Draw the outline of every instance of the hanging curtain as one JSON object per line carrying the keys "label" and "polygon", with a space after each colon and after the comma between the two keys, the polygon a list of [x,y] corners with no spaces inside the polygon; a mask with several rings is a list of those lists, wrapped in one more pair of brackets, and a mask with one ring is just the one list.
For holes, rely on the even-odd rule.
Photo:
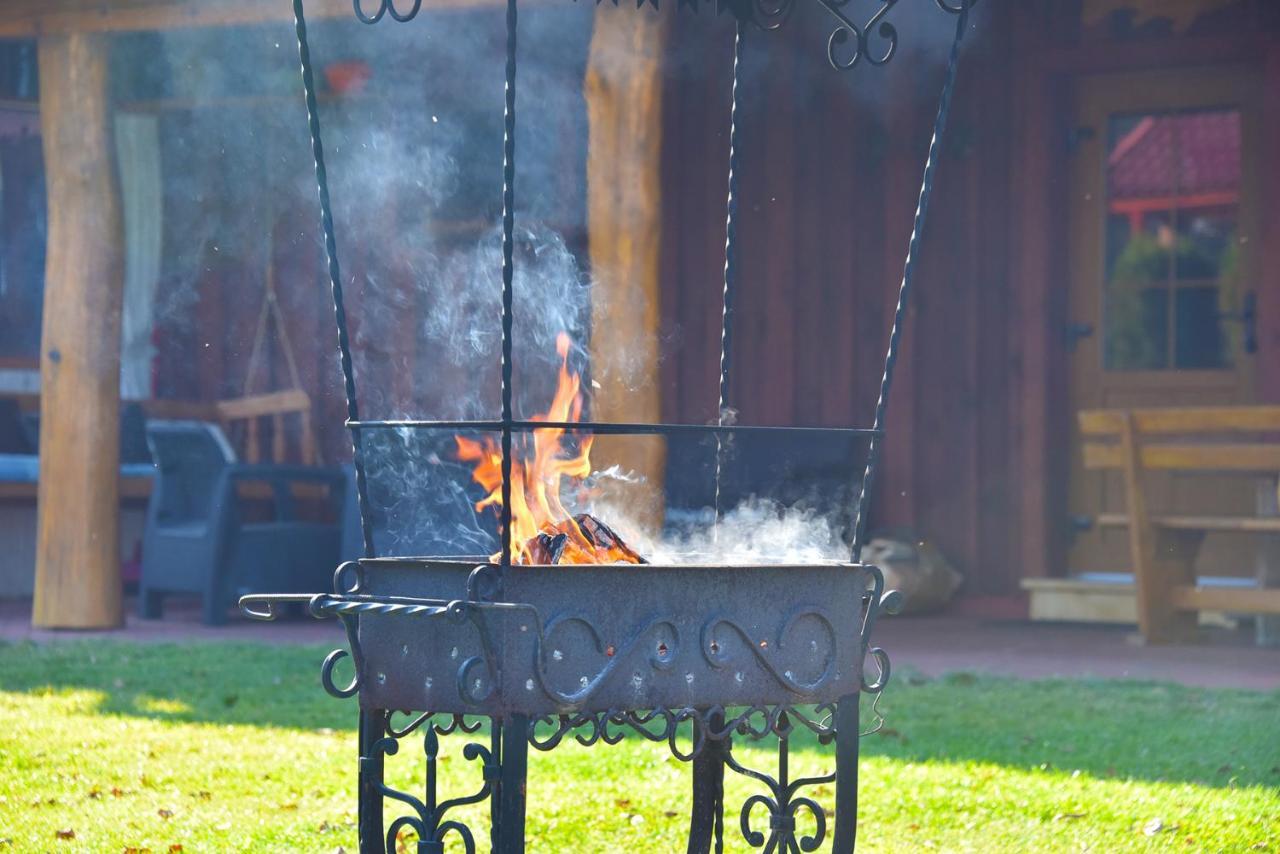
{"label": "hanging curtain", "polygon": [[120,391],[122,399],[144,399],[152,396],[152,371],[155,295],[160,273],[162,241],[162,183],[158,120],[154,115],[118,113],[115,118],[115,141],[121,189],[125,242]]}

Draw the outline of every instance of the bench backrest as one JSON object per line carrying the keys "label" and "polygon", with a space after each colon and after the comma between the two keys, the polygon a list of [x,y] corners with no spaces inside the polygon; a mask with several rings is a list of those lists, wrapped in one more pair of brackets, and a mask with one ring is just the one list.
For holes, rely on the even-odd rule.
{"label": "bench backrest", "polygon": [[1131,451],[1139,468],[1161,470],[1273,473],[1280,471],[1280,406],[1253,406],[1249,407],[1198,407],[1122,410],[1086,410],[1079,413],[1079,426],[1084,437],[1083,458],[1086,469],[1124,470]]}
{"label": "bench backrest", "polygon": [[[267,461],[282,463],[288,459],[287,441],[292,421],[297,423],[297,461],[305,465],[311,465],[317,462],[310,395],[300,389],[286,390],[223,400],[215,404],[218,420],[230,434],[237,437],[243,450],[242,457],[245,462],[256,463]],[[269,431],[270,453],[265,452],[266,443],[263,439],[263,426]]]}

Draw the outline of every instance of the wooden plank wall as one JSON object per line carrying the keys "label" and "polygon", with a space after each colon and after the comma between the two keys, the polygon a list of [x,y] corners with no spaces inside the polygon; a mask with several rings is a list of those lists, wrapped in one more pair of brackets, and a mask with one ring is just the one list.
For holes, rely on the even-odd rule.
{"label": "wooden plank wall", "polygon": [[[826,65],[824,51],[830,24],[817,7],[799,6],[783,31],[749,34],[742,87],[741,270],[731,399],[746,423],[808,425],[870,424],[946,52],[945,31],[920,45],[903,25],[901,52],[888,67],[835,72]],[[1008,38],[988,27],[970,45],[963,70],[890,410],[890,437],[872,528],[884,530],[907,526],[934,540],[969,577],[973,594],[1008,593],[1016,586],[1009,412],[1012,373],[1007,240],[1009,179]],[[662,367],[666,420],[705,421],[714,417],[718,363],[731,26],[678,28],[676,52],[702,52],[702,63],[674,63],[666,104],[665,186],[682,188],[668,200],[662,324],[669,351]]]}

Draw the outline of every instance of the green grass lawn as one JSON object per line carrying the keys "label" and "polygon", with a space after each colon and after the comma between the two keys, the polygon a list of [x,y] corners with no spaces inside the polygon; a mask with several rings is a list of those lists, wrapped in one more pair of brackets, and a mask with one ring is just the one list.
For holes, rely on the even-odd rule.
{"label": "green grass lawn", "polygon": [[[0,644],[0,851],[355,851],[354,702],[330,699],[317,685],[321,649],[240,644],[149,645],[84,640],[44,646]],[[888,720],[882,733],[863,739],[859,850],[1137,850],[1280,851],[1280,693],[1188,689],[1164,684],[1069,681],[1021,682],[960,674],[935,681],[898,675],[880,705]],[[690,771],[662,746],[629,740],[615,747],[569,747],[531,757],[528,839],[531,851],[683,851]],[[478,783],[479,770],[462,758],[459,737],[444,739],[442,797],[470,793]],[[416,736],[389,763],[389,782],[408,791],[421,791],[422,741]],[[748,851],[737,830],[737,805],[757,788],[731,774],[726,832],[727,850]],[[793,751],[793,775],[823,770],[824,749],[806,741]],[[760,749],[734,751],[754,766],[771,769],[772,754]],[[481,808],[459,813],[485,834]],[[830,807],[833,790],[820,786],[816,799]]]}

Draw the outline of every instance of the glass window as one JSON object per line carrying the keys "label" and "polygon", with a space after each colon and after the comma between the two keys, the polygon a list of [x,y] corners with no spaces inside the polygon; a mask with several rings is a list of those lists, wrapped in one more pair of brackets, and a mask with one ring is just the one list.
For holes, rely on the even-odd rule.
{"label": "glass window", "polygon": [[1226,369],[1232,366],[1233,330],[1227,321],[1239,291],[1237,226],[1240,182],[1240,113],[1232,108],[1183,112],[1112,116],[1107,133],[1107,216],[1105,234],[1104,365],[1109,370]]}

